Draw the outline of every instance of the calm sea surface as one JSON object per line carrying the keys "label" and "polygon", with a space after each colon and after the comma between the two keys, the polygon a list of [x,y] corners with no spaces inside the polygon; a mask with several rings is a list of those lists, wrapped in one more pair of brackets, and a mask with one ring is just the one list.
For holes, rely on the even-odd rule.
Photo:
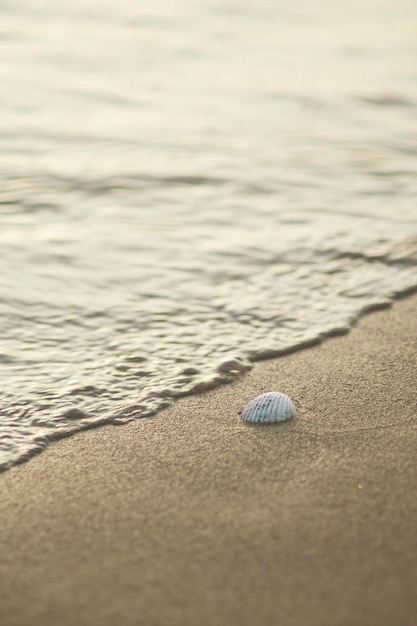
{"label": "calm sea surface", "polygon": [[120,423],[152,414],[179,396],[233,379],[257,360],[349,328],[362,311],[387,304],[394,296],[417,286],[417,3],[404,0],[354,0],[344,4],[326,0],[155,0],[146,3],[133,0],[15,0],[0,2],[0,401],[0,468],[5,468],[46,446],[50,440],[96,424]]}

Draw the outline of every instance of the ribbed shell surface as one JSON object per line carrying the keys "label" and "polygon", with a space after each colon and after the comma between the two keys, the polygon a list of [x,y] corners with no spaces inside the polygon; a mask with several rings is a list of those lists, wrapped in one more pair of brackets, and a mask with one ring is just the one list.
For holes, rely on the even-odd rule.
{"label": "ribbed shell surface", "polygon": [[296,415],[296,410],[291,400],[286,394],[279,392],[268,392],[257,397],[249,403],[239,416],[245,422],[266,423],[284,421]]}

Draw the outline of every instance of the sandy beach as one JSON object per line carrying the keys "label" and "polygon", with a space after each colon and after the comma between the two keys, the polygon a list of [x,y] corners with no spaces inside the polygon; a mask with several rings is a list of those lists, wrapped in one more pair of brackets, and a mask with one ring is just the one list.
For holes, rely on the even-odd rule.
{"label": "sandy beach", "polygon": [[[215,391],[182,400],[153,419],[122,426],[97,429],[54,444],[44,453],[0,476],[0,618],[1,626],[286,626],[413,626],[417,612],[417,409],[416,402],[417,354],[417,296],[398,301],[391,309],[369,314],[348,335],[330,339],[319,346],[260,364],[239,381]],[[299,415],[284,424],[257,427],[241,423],[237,414],[253,396],[275,388],[291,395]]]}

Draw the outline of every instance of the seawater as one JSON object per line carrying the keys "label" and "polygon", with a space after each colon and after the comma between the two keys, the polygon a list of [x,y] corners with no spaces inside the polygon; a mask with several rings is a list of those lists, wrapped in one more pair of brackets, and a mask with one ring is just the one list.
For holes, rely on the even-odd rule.
{"label": "seawater", "polygon": [[266,0],[159,0],[144,4],[131,0],[76,0],[66,4],[45,0],[14,0],[0,4],[0,129],[0,368],[1,374],[0,467],[4,469],[45,447],[49,441],[101,423],[119,424],[154,414],[178,397],[233,380],[256,360],[280,354],[350,328],[362,311],[383,306],[417,285],[417,4],[406,0],[354,0],[348,3]]}

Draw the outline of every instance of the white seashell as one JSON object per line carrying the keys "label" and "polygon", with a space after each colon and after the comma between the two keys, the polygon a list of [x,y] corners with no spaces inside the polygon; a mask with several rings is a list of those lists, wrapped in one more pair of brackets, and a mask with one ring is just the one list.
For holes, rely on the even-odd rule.
{"label": "white seashell", "polygon": [[269,392],[261,395],[252,400],[241,413],[240,417],[243,421],[255,423],[270,423],[284,421],[296,415],[296,410],[291,400],[286,394],[279,392]]}

